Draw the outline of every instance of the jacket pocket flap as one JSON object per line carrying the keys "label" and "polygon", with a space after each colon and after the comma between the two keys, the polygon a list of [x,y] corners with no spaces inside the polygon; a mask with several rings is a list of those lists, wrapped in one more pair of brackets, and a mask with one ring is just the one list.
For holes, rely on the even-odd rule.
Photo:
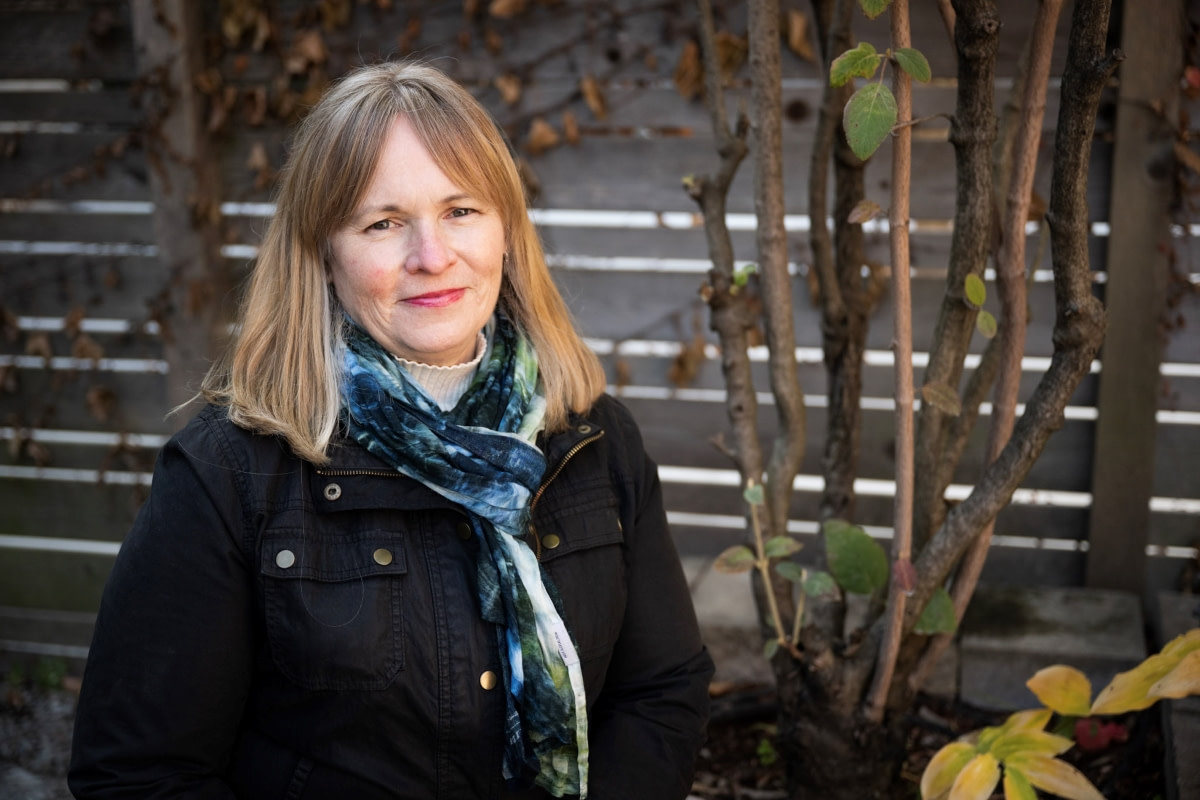
{"label": "jacket pocket flap", "polygon": [[407,572],[406,554],[403,534],[380,530],[370,530],[337,537],[323,537],[305,536],[300,532],[289,532],[285,535],[266,538],[262,541],[260,556],[261,571],[264,576],[282,579],[305,579],[330,582],[336,582],[376,576],[402,574]]}

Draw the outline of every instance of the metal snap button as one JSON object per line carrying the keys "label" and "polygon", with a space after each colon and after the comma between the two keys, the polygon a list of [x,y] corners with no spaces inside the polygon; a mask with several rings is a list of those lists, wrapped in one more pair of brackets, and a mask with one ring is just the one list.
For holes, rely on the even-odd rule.
{"label": "metal snap button", "polygon": [[593,428],[590,424],[583,423],[585,424],[581,424],[577,427],[577,431],[581,434],[587,434],[591,432]]}
{"label": "metal snap button", "polygon": [[559,536],[555,534],[549,534],[541,538],[542,546],[548,549],[555,549],[561,544],[561,540]]}
{"label": "metal snap button", "polygon": [[329,483],[324,489],[324,495],[327,500],[331,501],[335,501],[341,497],[342,490],[339,484],[335,483]]}
{"label": "metal snap button", "polygon": [[489,670],[482,673],[479,679],[480,685],[485,691],[489,691],[496,687],[498,683],[498,677],[495,672]]}
{"label": "metal snap button", "polygon": [[277,553],[275,560],[276,565],[282,569],[289,569],[295,564],[296,558],[292,550],[284,549]]}
{"label": "metal snap button", "polygon": [[473,537],[473,530],[469,523],[465,522],[458,523],[456,528],[457,534],[460,539],[466,541]]}
{"label": "metal snap button", "polygon": [[393,559],[392,553],[387,548],[379,548],[374,551],[373,558],[376,563],[382,566],[386,566],[392,563]]}

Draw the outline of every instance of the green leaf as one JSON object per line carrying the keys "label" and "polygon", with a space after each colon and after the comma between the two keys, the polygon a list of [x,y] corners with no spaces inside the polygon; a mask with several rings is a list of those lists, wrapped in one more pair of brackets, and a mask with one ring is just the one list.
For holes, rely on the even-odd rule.
{"label": "green leaf", "polygon": [[869,19],[874,19],[886,11],[890,5],[891,0],[860,0],[860,6]]}
{"label": "green leaf", "polygon": [[1009,765],[1005,765],[1003,785],[1004,789],[1005,800],[1038,800],[1036,791],[1021,771]]}
{"label": "green leaf", "polygon": [[993,338],[996,334],[998,329],[998,325],[994,316],[987,311],[981,310],[978,314],[976,320],[976,327],[980,334],[989,339]]}
{"label": "green leaf", "polygon": [[957,623],[953,601],[944,588],[938,587],[923,611],[914,628],[915,633],[926,635],[955,633]]}
{"label": "green leaf", "polygon": [[824,571],[815,570],[809,574],[803,585],[804,592],[809,596],[815,597],[824,594],[832,594],[836,593],[837,585],[832,575]]}
{"label": "green leaf", "polygon": [[805,569],[796,563],[791,561],[783,561],[775,564],[774,569],[780,576],[793,583],[802,584],[805,582]]}
{"label": "green leaf", "polygon": [[1031,754],[1021,754],[1012,756],[1010,768],[1015,767],[1033,787],[1069,800],[1104,800],[1103,796],[1088,780],[1083,774],[1070,765],[1055,758],[1043,755]]}
{"label": "green leaf", "polygon": [[922,401],[928,403],[948,416],[956,417],[961,414],[961,401],[956,391],[946,383],[938,382],[924,384],[920,390]]}
{"label": "green leaf", "polygon": [[827,520],[824,525],[826,551],[831,572],[836,581],[844,590],[858,594],[870,594],[886,585],[888,578],[888,559],[885,550],[861,528],[839,520]]}
{"label": "green leaf", "polygon": [[764,492],[761,484],[755,484],[746,488],[743,492],[743,498],[748,504],[755,505],[762,505],[764,502]]}
{"label": "green leaf", "polygon": [[985,283],[978,275],[972,274],[968,274],[965,280],[964,286],[966,298],[968,303],[977,308],[982,306],[985,302],[987,293]]}
{"label": "green leaf", "polygon": [[911,48],[898,48],[893,54],[899,66],[913,79],[927,84],[932,78],[930,66],[925,56],[918,50]]}
{"label": "green leaf", "polygon": [[850,147],[859,158],[865,160],[869,158],[889,136],[897,120],[897,107],[895,98],[890,89],[881,83],[871,83],[856,91],[845,107],[843,115],[843,127]]}
{"label": "green leaf", "polygon": [[736,269],[733,274],[733,282],[735,286],[743,287],[749,282],[749,277],[757,271],[757,263],[749,262]]}
{"label": "green leaf", "polygon": [[764,643],[763,651],[764,657],[768,660],[772,659],[778,650],[779,646],[779,641],[776,639],[771,639]]}
{"label": "green leaf", "polygon": [[861,42],[858,46],[841,54],[832,61],[830,72],[830,84],[835,87],[844,85],[855,77],[870,78],[875,74],[881,60],[876,50],[870,43]]}
{"label": "green leaf", "polygon": [[1002,762],[1016,754],[1038,754],[1052,756],[1057,756],[1074,746],[1074,740],[1044,731],[1019,730],[1006,733],[995,740],[989,751]]}
{"label": "green leaf", "polygon": [[764,554],[769,558],[784,558],[796,552],[802,548],[801,544],[793,538],[785,535],[772,537],[764,545]]}
{"label": "green leaf", "polygon": [[735,574],[748,571],[754,567],[756,560],[754,553],[747,546],[738,545],[725,549],[714,562],[713,568],[720,572],[728,574]]}

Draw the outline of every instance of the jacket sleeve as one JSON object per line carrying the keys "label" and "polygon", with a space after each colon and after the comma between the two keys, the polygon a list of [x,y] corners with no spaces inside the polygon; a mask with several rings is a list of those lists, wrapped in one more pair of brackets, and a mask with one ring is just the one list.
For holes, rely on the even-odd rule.
{"label": "jacket sleeve", "polygon": [[78,704],[68,784],[76,798],[234,798],[224,778],[252,673],[252,585],[241,543],[243,523],[237,489],[246,472],[223,455],[229,452],[219,427],[201,418],[167,444],[159,455],[149,496],[121,548],[104,592]]}
{"label": "jacket sleeve", "polygon": [[621,472],[633,475],[633,526],[625,519],[627,598],[626,612],[603,688],[589,720],[589,799],[604,800],[619,798],[683,799],[690,791],[697,753],[703,741],[709,710],[708,688],[714,664],[701,641],[690,593],[668,527],[656,465],[644,453],[640,434],[626,412],[621,415],[621,446],[632,464],[621,465]]}

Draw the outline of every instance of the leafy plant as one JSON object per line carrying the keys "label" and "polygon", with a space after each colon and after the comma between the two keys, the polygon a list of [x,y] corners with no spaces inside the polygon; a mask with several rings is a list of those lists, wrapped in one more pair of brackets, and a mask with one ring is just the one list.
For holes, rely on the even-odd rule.
{"label": "leafy plant", "polygon": [[[1121,739],[1123,729],[1113,723],[1102,723],[1094,718],[1143,710],[1161,699],[1200,695],[1200,627],[1181,635],[1132,670],[1117,675],[1093,702],[1090,682],[1084,674],[1070,666],[1056,665],[1039,670],[1026,684],[1046,707],[1014,713],[1001,725],[973,732],[939,749],[923,773],[920,786],[922,800],[966,800],[989,797],[1002,778],[1005,800],[1036,800],[1038,789],[1072,800],[1103,800],[1103,796],[1082,773],[1057,757],[1075,745],[1107,744],[1111,738]],[[1074,732],[1074,739],[1044,729],[1055,713],[1068,722],[1055,728]]]}

